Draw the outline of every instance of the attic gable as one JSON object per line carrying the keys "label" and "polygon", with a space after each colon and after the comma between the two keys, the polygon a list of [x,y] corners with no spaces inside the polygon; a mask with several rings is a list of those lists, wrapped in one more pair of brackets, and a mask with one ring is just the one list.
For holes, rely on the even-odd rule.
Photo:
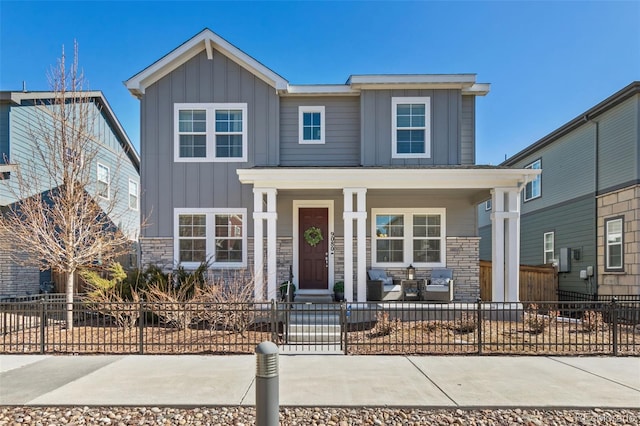
{"label": "attic gable", "polygon": [[205,29],[154,63],[125,81],[124,83],[133,96],[140,98],[144,95],[146,88],[150,86],[201,52],[206,51],[208,60],[213,58],[213,49],[217,50],[239,65],[277,90],[287,90],[288,83],[285,79],[207,28]]}

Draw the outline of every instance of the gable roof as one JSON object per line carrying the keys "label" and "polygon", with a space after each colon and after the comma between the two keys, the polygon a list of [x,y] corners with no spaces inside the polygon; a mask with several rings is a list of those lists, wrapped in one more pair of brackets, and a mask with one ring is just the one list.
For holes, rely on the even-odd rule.
{"label": "gable roof", "polygon": [[212,58],[213,48],[220,51],[232,60],[273,87],[277,90],[286,90],[288,83],[285,79],[221,37],[209,29],[206,28],[146,68],[125,81],[125,85],[133,95],[139,98],[145,93],[145,89],[201,52],[206,50],[208,59]]}
{"label": "gable roof", "polygon": [[379,75],[353,75],[343,84],[290,85],[288,81],[275,72],[233,45],[209,29],[206,28],[143,70],[123,82],[133,96],[140,99],[147,88],[205,50],[209,59],[213,58],[213,49],[218,50],[230,59],[274,88],[282,95],[294,96],[298,95],[313,96],[335,95],[340,96],[358,96],[361,89],[412,89],[460,89],[463,95],[484,96],[490,91],[490,85],[485,83],[476,83],[476,74],[449,74]]}
{"label": "gable roof", "polygon": [[[111,126],[115,133],[120,144],[138,173],[140,172],[140,157],[121,124],[101,91],[84,91],[83,94],[98,106],[103,113],[107,121]],[[50,100],[55,99],[56,93],[51,91],[23,92],[0,91],[0,102],[8,102],[16,105],[20,105],[25,101]],[[66,96],[73,96],[70,92]]]}
{"label": "gable roof", "polygon": [[555,141],[586,123],[590,120],[608,111],[631,97],[640,93],[640,81],[634,81],[622,89],[588,110],[549,134],[540,139],[501,163],[502,166],[511,166],[531,154]]}

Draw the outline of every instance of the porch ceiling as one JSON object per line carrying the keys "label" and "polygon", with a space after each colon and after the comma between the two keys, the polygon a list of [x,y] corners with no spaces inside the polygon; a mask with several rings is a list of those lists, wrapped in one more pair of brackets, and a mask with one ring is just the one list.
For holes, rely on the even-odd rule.
{"label": "porch ceiling", "polygon": [[360,168],[326,168],[306,167],[296,168],[266,167],[264,168],[238,169],[237,171],[241,184],[251,184],[257,188],[296,189],[332,189],[355,188],[382,189],[471,189],[484,190],[496,188],[507,188],[520,187],[536,177],[542,171],[531,169],[480,168],[386,168],[382,167]]}

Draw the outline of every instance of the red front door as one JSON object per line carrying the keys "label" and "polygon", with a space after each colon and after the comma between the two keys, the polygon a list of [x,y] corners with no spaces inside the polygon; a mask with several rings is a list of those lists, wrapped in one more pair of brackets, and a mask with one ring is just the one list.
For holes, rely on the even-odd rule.
{"label": "red front door", "polygon": [[[298,285],[301,290],[328,290],[328,248],[329,244],[328,227],[328,208],[299,208],[299,228],[298,232],[299,238],[299,264],[298,272],[299,276]],[[318,240],[318,235],[323,238],[315,244],[314,239]],[[319,234],[312,228],[316,228],[320,230]],[[308,234],[309,238],[305,239],[305,232]],[[306,240],[311,239],[311,244]]]}

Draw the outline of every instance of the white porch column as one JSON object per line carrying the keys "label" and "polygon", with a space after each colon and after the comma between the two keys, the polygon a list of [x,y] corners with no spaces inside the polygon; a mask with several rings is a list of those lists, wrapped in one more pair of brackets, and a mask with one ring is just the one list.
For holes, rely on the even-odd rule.
{"label": "white porch column", "polygon": [[[358,297],[356,301],[361,302],[366,301],[366,220],[367,216],[366,209],[366,188],[343,188],[344,200],[344,210],[343,214],[344,224],[344,272],[345,294],[347,301],[353,301],[353,291],[354,287],[353,278],[354,273],[353,262],[353,220],[357,220],[356,235],[357,263],[356,280]],[[357,201],[355,212],[353,201],[354,195],[356,195]]]}
{"label": "white porch column", "polygon": [[510,302],[519,302],[519,283],[520,249],[520,188],[512,188],[507,193],[507,208],[508,212],[507,221],[505,228],[505,272],[506,276],[505,295],[505,301]]}
{"label": "white porch column", "polygon": [[505,251],[504,242],[504,189],[500,188],[496,188],[491,191],[492,197],[492,207],[493,211],[491,215],[492,227],[492,301],[505,301],[504,281],[505,279],[504,260]]}
{"label": "white porch column", "polygon": [[[253,215],[254,223],[254,277],[255,283],[254,294],[255,300],[264,300],[264,287],[265,283],[264,274],[264,230],[263,221],[267,219],[267,299],[276,298],[277,260],[276,252],[277,248],[277,238],[276,223],[277,219],[276,200],[277,189],[273,188],[254,188],[254,211]],[[267,211],[264,212],[265,194]]]}

